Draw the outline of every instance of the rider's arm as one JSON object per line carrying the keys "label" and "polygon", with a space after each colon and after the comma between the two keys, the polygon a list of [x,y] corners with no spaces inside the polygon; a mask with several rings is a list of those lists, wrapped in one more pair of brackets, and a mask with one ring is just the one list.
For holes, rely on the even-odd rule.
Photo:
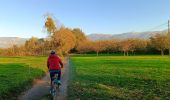
{"label": "rider's arm", "polygon": [[59,62],[61,66],[61,68],[63,68],[63,64],[60,58],[59,61]]}
{"label": "rider's arm", "polygon": [[47,64],[48,70],[50,65],[49,63],[49,59],[48,57]]}

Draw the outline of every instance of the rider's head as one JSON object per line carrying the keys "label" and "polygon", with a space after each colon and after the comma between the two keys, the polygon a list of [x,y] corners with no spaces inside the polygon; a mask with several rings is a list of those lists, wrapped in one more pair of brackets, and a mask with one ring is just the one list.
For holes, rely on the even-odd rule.
{"label": "rider's head", "polygon": [[53,49],[50,54],[54,55],[55,53],[55,51]]}

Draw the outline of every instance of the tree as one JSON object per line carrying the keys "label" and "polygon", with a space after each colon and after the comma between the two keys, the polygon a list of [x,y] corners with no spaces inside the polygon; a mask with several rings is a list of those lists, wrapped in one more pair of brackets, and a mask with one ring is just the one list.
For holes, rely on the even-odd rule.
{"label": "tree", "polygon": [[56,25],[54,21],[51,17],[47,17],[47,19],[45,23],[45,27],[46,27],[48,32],[49,32],[51,36],[50,38],[50,42],[51,46],[50,44],[51,49],[57,50],[58,54],[62,56],[63,55],[67,54],[73,47],[74,49],[75,43],[75,39],[76,39],[73,33],[72,34],[72,30],[68,28],[62,27],[58,29],[57,29]]}
{"label": "tree", "polygon": [[106,48],[106,42],[104,41],[94,41],[92,44],[92,48],[96,53],[98,57],[99,52],[104,51]]}
{"label": "tree", "polygon": [[117,44],[117,40],[107,40],[106,39],[105,44],[106,49],[105,49],[107,53],[114,52],[118,51],[117,47],[118,49]]}
{"label": "tree", "polygon": [[0,47],[0,55],[4,55],[3,54],[4,49],[1,49]]}
{"label": "tree", "polygon": [[119,49],[124,52],[124,56],[128,55],[126,56],[130,55],[127,53],[130,51],[131,45],[132,45],[130,40],[124,40],[120,42],[119,43]]}
{"label": "tree", "polygon": [[68,54],[69,51],[73,48],[74,48],[75,44],[75,37],[70,29],[63,27],[60,28],[60,29],[53,34],[52,38],[52,42],[54,49],[55,47],[59,54],[60,53],[62,55]]}
{"label": "tree", "polygon": [[55,33],[57,29],[56,24],[52,17],[48,16],[45,22],[45,26],[50,36],[51,35]]}
{"label": "tree", "polygon": [[146,40],[136,39],[129,39],[130,45],[130,52],[131,50],[132,54],[135,54],[135,51],[143,51],[144,52],[146,48],[147,44],[147,41]]}
{"label": "tree", "polygon": [[156,35],[150,38],[151,43],[153,47],[154,47],[158,50],[161,51],[161,54],[163,57],[164,53],[164,52],[167,48],[168,50],[168,36],[163,34],[156,34]]}
{"label": "tree", "polygon": [[35,55],[36,53],[35,52],[39,45],[38,42],[38,38],[33,37],[31,38],[25,42],[25,47],[27,51],[27,55]]}
{"label": "tree", "polygon": [[75,45],[74,49],[77,50],[77,47],[83,42],[87,40],[86,36],[85,35],[83,31],[82,33],[82,30],[78,28],[76,28],[72,30],[72,32],[75,36],[76,40],[75,43]]}
{"label": "tree", "polygon": [[87,40],[88,41],[84,41],[80,43],[79,44],[77,47],[77,51],[80,53],[87,53],[93,51],[92,46],[92,42]]}

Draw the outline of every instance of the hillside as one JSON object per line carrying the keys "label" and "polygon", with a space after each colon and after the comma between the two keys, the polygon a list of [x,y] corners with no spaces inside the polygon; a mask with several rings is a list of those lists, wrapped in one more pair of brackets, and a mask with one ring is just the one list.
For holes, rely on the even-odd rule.
{"label": "hillside", "polygon": [[91,40],[95,40],[93,41],[98,40],[108,40],[113,38],[113,35],[109,34],[89,34],[91,35],[87,35],[87,38]]}
{"label": "hillside", "polygon": [[91,34],[86,36],[91,40],[106,40],[115,39],[113,38],[118,39],[126,39],[133,38],[144,39],[148,39],[152,36],[153,36],[158,33],[161,34],[166,33],[166,31],[154,31],[150,32],[131,32],[119,34],[113,34],[115,35],[109,34]]}
{"label": "hillside", "polygon": [[13,45],[23,45],[27,39],[26,38],[12,37],[0,37],[0,48],[7,48],[12,46]]}

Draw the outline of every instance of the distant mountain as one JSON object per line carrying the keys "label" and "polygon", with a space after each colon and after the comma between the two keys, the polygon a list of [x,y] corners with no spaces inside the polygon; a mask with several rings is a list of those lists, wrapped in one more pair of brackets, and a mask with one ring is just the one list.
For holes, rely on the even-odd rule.
{"label": "distant mountain", "polygon": [[112,36],[114,35],[108,34],[91,34],[87,36],[88,39],[96,41],[94,40],[108,40],[114,38]]}
{"label": "distant mountain", "polygon": [[13,45],[23,45],[25,43],[27,39],[26,38],[12,37],[0,37],[0,48],[7,48],[12,46]]}
{"label": "distant mountain", "polygon": [[148,39],[152,36],[153,36],[158,33],[161,34],[166,33],[166,31],[153,31],[151,32],[131,32],[119,34],[113,34],[115,35],[111,34],[91,34],[87,36],[89,38],[87,39],[94,40],[103,40],[118,39],[127,39],[131,38],[144,39]]}

